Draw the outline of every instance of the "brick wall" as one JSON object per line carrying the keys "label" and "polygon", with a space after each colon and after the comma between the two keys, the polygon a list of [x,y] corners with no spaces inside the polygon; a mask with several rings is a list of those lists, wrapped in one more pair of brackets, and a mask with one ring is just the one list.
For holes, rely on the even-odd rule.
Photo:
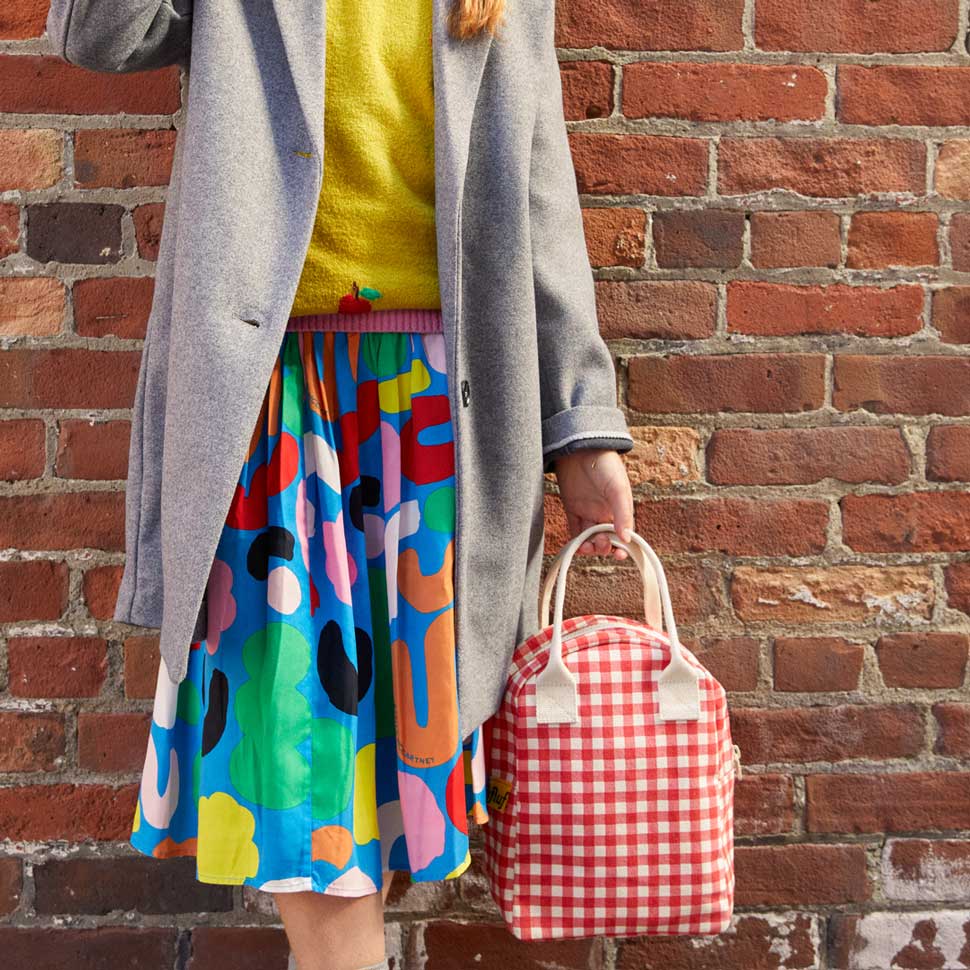
{"label": "brick wall", "polygon": [[[388,913],[388,946],[397,968],[544,968],[773,970],[965,967],[970,937],[970,707],[966,690],[970,589],[970,65],[966,0],[558,0],[564,89],[604,332],[616,354],[623,401],[638,443],[628,462],[637,497],[637,527],[664,555],[688,643],[729,690],[733,732],[746,766],[736,804],[737,920],[714,940],[595,940],[534,947],[516,943],[497,920],[478,864],[455,883],[408,887],[399,876]],[[122,559],[128,424],[182,92],[177,69],[117,78],[78,70],[49,56],[42,36],[47,0],[23,0],[0,11],[0,713],[0,945],[14,968],[284,968],[286,945],[265,895],[195,883],[191,860],[145,860],[126,848],[158,660],[155,640],[110,620]],[[638,583],[630,568],[583,561],[570,588],[569,609],[637,614]],[[550,478],[548,552],[566,537]]]}

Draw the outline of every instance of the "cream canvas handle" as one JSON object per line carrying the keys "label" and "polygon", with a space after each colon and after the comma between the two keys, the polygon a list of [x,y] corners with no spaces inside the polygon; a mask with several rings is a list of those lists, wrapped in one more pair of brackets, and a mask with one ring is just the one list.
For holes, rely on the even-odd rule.
{"label": "cream canvas handle", "polygon": [[678,636],[665,575],[658,557],[646,541],[634,531],[630,537],[643,555],[633,553],[630,545],[619,538],[610,523],[600,523],[589,527],[570,540],[561,552],[561,563],[556,574],[553,628],[549,660],[535,680],[536,714],[538,723],[575,723],[578,719],[578,698],[576,678],[565,664],[562,654],[562,627],[566,577],[570,563],[578,547],[591,535],[601,531],[611,531],[611,543],[627,550],[640,570],[647,596],[647,564],[651,567],[659,593],[664,623],[670,647],[670,660],[658,677],[659,720],[696,720],[700,718],[699,672],[687,661]]}

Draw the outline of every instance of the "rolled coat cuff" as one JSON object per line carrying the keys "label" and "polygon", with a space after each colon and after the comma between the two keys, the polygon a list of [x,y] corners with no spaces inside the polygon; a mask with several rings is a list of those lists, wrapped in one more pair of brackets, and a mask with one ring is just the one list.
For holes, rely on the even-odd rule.
{"label": "rolled coat cuff", "polygon": [[543,463],[545,473],[553,470],[552,463],[557,458],[581,449],[596,448],[610,448],[622,453],[632,450],[634,443],[623,412],[618,407],[599,405],[578,405],[551,415],[542,421]]}

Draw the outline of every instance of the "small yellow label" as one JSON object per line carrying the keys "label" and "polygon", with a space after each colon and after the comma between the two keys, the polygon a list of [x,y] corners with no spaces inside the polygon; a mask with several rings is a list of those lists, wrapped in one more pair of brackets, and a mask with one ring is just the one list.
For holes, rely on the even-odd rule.
{"label": "small yellow label", "polygon": [[497,811],[504,811],[506,807],[511,793],[512,782],[493,776],[490,778],[486,805],[489,810],[493,809]]}

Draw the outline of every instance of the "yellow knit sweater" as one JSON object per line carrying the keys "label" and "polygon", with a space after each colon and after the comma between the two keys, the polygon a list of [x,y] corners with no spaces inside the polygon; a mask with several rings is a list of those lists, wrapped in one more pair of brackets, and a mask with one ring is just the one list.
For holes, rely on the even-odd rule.
{"label": "yellow knit sweater", "polygon": [[382,0],[327,0],[327,23],[323,179],[313,233],[290,316],[366,309],[365,301],[374,309],[440,309],[434,213],[434,113],[430,0],[399,5]]}

